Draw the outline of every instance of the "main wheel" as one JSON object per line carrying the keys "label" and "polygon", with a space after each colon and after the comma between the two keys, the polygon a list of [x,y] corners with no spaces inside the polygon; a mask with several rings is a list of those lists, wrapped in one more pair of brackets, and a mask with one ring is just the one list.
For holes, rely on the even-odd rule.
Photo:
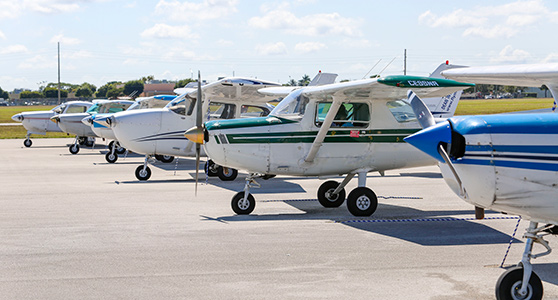
{"label": "main wheel", "polygon": [[523,275],[524,271],[522,267],[517,266],[512,268],[511,268],[501,275],[496,284],[496,297],[498,300],[517,299],[524,299],[537,300],[542,299],[543,293],[543,287],[541,281],[537,274],[532,271],[527,288],[527,295],[522,296],[518,293],[522,285]]}
{"label": "main wheel", "polygon": [[69,150],[71,154],[76,154],[78,153],[80,149],[79,144],[73,144],[69,146]]}
{"label": "main wheel", "polygon": [[335,181],[325,181],[319,188],[317,192],[318,201],[322,206],[327,207],[339,207],[345,201],[346,193],[344,187],[338,194],[334,195],[332,194],[339,185],[339,183]]}
{"label": "main wheel", "polygon": [[237,214],[240,215],[250,214],[254,209],[255,207],[255,200],[252,194],[248,194],[246,201],[244,201],[244,194],[246,194],[242,191],[243,192],[239,192],[233,196],[231,203],[232,210]]}
{"label": "main wheel", "polygon": [[118,160],[118,156],[115,152],[114,155],[112,152],[108,152],[105,156],[106,161],[109,163],[114,163]]}
{"label": "main wheel", "polygon": [[25,139],[23,143],[25,147],[31,147],[32,143],[33,142],[29,139]]}
{"label": "main wheel", "polygon": [[218,168],[219,166],[215,164],[212,160],[209,160],[205,163],[204,168],[204,169],[206,173],[209,177],[214,177],[218,176]]}
{"label": "main wheel", "polygon": [[174,156],[166,155],[161,155],[159,160],[164,163],[170,163],[174,160]]}
{"label": "main wheel", "polygon": [[377,197],[373,191],[366,187],[358,187],[349,193],[347,200],[347,207],[350,212],[355,216],[370,216],[376,211],[378,203]]}
{"label": "main wheel", "polygon": [[219,166],[217,170],[217,176],[223,181],[233,181],[238,176],[238,172],[236,169]]}
{"label": "main wheel", "polygon": [[144,165],[141,165],[137,167],[135,173],[137,179],[141,181],[146,181],[150,178],[151,174],[151,171],[149,167],[146,167],[144,171]]}

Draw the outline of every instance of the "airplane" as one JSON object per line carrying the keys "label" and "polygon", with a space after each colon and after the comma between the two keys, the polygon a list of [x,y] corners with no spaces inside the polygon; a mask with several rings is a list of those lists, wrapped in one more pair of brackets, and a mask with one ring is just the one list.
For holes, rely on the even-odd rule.
{"label": "airplane", "polygon": [[[544,237],[548,235],[558,235],[558,201],[556,197],[558,193],[558,160],[558,113],[520,113],[454,117],[437,124],[417,99],[413,107],[416,113],[422,116],[424,129],[406,138],[405,141],[437,160],[442,174],[448,186],[462,199],[478,208],[477,211],[487,209],[520,216],[531,221],[524,236],[527,240],[520,264],[505,271],[497,281],[495,291],[497,299],[541,299],[543,295],[542,281],[534,271],[530,260],[550,254],[551,248]],[[464,79],[471,82],[480,83],[525,86],[537,86],[546,85],[551,91],[556,104],[558,81],[558,64],[546,64],[542,65],[525,65],[482,67],[450,70],[441,73],[448,77]],[[540,253],[533,253],[533,244],[540,244],[546,249]]]}
{"label": "airplane", "polygon": [[[42,111],[22,112],[10,117],[17,122],[21,122],[24,127],[27,131],[26,138],[23,143],[25,147],[31,147],[32,141],[30,138],[31,134],[37,134],[44,135],[48,132],[63,132],[57,125],[50,122],[49,121],[51,117],[60,114],[70,114],[74,113],[85,112],[92,104],[91,102],[79,101],[70,101],[61,104],[48,111]],[[79,142],[84,143],[86,138],[78,137]]]}
{"label": "airplane", "polygon": [[[104,118],[113,114],[111,113],[96,113],[98,114],[90,115],[82,119],[82,121],[86,126],[90,126],[94,133],[105,140],[111,140],[108,145],[109,152],[105,156],[106,161],[109,163],[115,163],[118,158],[118,154],[124,154],[126,150],[125,148],[121,146],[110,127],[104,126],[93,121],[98,118]],[[168,104],[172,100],[177,97],[175,95],[157,95],[149,97],[138,97],[135,101],[126,111],[156,108],[162,108]],[[166,156],[159,159],[165,161],[173,160]]]}
{"label": "airplane", "polygon": [[50,120],[58,125],[62,131],[76,136],[75,142],[68,147],[71,154],[77,154],[80,149],[78,142],[78,137],[87,137],[86,146],[92,146],[97,136],[92,130],[91,127],[81,123],[82,119],[90,115],[98,113],[112,113],[125,110],[135,102],[128,100],[93,100],[93,105],[85,112],[66,114],[61,114],[50,117]]}
{"label": "airplane", "polygon": [[[249,214],[255,209],[255,200],[249,189],[258,183],[254,180],[258,178],[268,179],[276,175],[311,176],[331,176],[348,174],[341,183],[331,180],[324,182],[317,191],[318,200],[323,207],[339,207],[345,200],[345,187],[353,177],[358,174],[358,187],[349,193],[347,200],[347,208],[354,216],[371,216],[377,208],[377,198],[373,191],[366,187],[366,177],[368,172],[376,171],[383,175],[386,170],[431,165],[436,161],[403,142],[403,138],[418,131],[420,127],[408,103],[403,100],[408,88],[425,97],[439,97],[435,100],[443,104],[446,111],[454,110],[461,95],[461,91],[475,85],[439,78],[440,71],[453,67],[447,63],[439,66],[431,77],[403,76],[393,76],[299,88],[289,93],[267,117],[233,120],[219,120],[206,122],[204,128],[194,127],[186,132],[185,136],[198,143],[202,143],[207,154],[215,163],[228,167],[249,170],[244,189],[233,196],[231,203],[233,211],[238,214]],[[260,93],[276,94],[277,88],[259,89]]]}
{"label": "airplane", "polygon": [[[197,89],[191,88],[182,88],[174,91],[183,93],[172,101],[164,108],[157,109],[128,111],[117,113],[109,117],[96,119],[95,122],[110,127],[118,141],[127,149],[145,155],[144,163],[136,168],[135,175],[138,180],[145,181],[151,177],[151,171],[148,165],[151,156],[161,160],[168,156],[192,157],[196,156],[195,145],[183,136],[184,131],[195,124],[196,116],[193,109],[196,109]],[[260,116],[267,115],[273,107],[265,103],[276,98],[257,93],[258,89],[280,85],[281,84],[255,79],[235,77],[236,78],[225,78],[201,87],[204,100],[202,107],[204,119],[226,119],[250,116]],[[216,176],[225,181],[233,180],[237,177],[238,171],[230,168],[221,167],[208,161],[205,168],[210,176]]]}

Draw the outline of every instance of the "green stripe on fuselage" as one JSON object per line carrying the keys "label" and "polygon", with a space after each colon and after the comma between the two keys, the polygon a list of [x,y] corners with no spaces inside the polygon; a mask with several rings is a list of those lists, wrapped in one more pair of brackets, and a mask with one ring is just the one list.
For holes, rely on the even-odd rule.
{"label": "green stripe on fuselage", "polygon": [[[324,141],[326,143],[395,143],[404,142],[403,138],[420,130],[421,129],[386,129],[384,130],[358,130],[358,136],[355,135],[351,136],[351,130],[332,130],[328,132]],[[229,144],[248,144],[281,143],[313,143],[317,135],[318,131],[307,131],[305,132],[285,132],[263,133],[241,134],[226,134]]]}

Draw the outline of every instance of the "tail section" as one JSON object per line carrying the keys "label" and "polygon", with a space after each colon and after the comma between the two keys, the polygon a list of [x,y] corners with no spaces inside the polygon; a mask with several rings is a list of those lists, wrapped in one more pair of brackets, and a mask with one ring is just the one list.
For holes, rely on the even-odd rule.
{"label": "tail section", "polygon": [[[453,116],[457,107],[459,101],[462,94],[462,90],[449,95],[444,97],[432,98],[428,98],[422,99],[425,104],[432,114],[434,118],[441,118],[445,119]],[[467,66],[453,65],[449,64],[449,61],[440,65],[434,70],[430,76],[432,78],[439,78],[446,79],[440,73],[446,70],[457,68],[463,68]]]}
{"label": "tail section", "polygon": [[330,84],[333,84],[338,75],[333,73],[323,73],[320,71],[312,80],[308,85],[309,86],[318,86]]}

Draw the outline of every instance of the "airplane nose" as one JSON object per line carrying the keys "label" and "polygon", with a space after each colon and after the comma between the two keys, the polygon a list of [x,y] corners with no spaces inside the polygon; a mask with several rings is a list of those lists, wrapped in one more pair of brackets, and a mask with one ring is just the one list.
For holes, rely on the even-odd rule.
{"label": "airplane nose", "polygon": [[91,126],[93,123],[93,117],[91,116],[87,116],[89,117],[86,117],[82,119],[82,123],[86,125],[87,126]]}
{"label": "airplane nose", "polygon": [[57,124],[60,122],[60,117],[56,115],[57,116],[52,116],[50,119],[51,121]]}
{"label": "airplane nose", "polygon": [[11,119],[17,122],[22,122],[24,118],[22,114],[16,114],[12,116]]}
{"label": "airplane nose", "polygon": [[96,118],[92,120],[93,122],[106,127],[110,128],[114,126],[116,124],[115,119],[113,116],[108,116],[104,117]]}
{"label": "airplane nose", "polygon": [[443,157],[439,153],[438,147],[441,143],[446,145],[451,144],[452,138],[452,129],[449,121],[445,121],[435,125],[422,130],[414,134],[404,138],[405,141],[425,153],[431,156],[440,162],[444,162]]}

